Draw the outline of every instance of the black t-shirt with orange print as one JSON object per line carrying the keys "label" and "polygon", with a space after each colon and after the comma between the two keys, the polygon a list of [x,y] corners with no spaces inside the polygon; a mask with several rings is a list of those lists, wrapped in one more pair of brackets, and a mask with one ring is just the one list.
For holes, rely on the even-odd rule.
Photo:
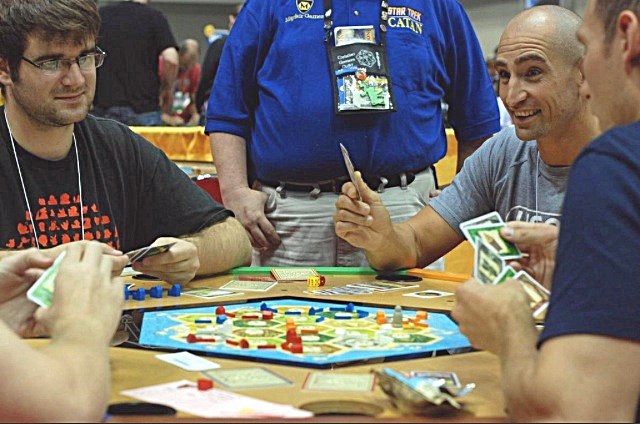
{"label": "black t-shirt with orange print", "polygon": [[[163,235],[176,237],[197,232],[232,215],[196,185],[160,150],[122,124],[112,121],[89,116],[74,127],[79,157],[83,211],[81,215],[76,153],[73,145],[66,157],[58,161],[49,161],[34,156],[16,144],[18,159],[36,228],[34,232],[5,122],[0,119],[0,249],[22,249],[36,246],[35,235],[41,248],[48,248],[72,241],[82,240],[84,231],[84,239],[104,242],[122,251],[127,251],[147,245]],[[1,107],[0,116],[5,115]]]}

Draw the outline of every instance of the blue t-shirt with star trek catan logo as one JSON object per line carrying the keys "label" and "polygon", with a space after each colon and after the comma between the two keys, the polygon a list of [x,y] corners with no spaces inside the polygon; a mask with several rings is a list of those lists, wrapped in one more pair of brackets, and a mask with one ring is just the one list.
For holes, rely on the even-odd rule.
{"label": "blue t-shirt with star trek catan logo", "polygon": [[[345,176],[346,172],[339,146],[342,142],[348,149],[355,166],[365,174],[390,175],[405,171],[420,170],[435,163],[447,153],[441,106],[442,99],[450,105],[448,118],[460,141],[481,139],[499,131],[499,117],[496,99],[474,31],[461,5],[456,0],[389,0],[387,42],[387,51],[393,93],[398,112],[340,116],[334,113],[332,78],[324,36],[324,6],[321,0],[247,0],[227,41],[209,101],[206,132],[223,132],[243,137],[247,142],[250,175],[261,180],[310,182]],[[333,27],[374,25],[379,43],[380,0],[333,0]]]}

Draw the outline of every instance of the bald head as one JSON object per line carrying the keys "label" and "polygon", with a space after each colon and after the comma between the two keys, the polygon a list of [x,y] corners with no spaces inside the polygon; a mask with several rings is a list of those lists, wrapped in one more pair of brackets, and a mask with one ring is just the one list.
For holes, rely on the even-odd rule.
{"label": "bald head", "polygon": [[193,39],[186,39],[180,44],[179,51],[179,59],[180,67],[182,71],[189,69],[196,63],[199,61],[199,45],[197,41]]}
{"label": "bald head", "polygon": [[573,12],[563,7],[551,5],[545,5],[532,8],[524,11],[515,16],[508,24],[501,38],[501,45],[503,39],[517,35],[522,36],[526,34],[534,34],[538,36],[542,36],[549,42],[550,48],[571,65],[575,64],[579,61],[583,54],[583,46],[577,39],[576,34],[581,23],[581,18]]}
{"label": "bald head", "polygon": [[180,54],[189,54],[193,55],[198,54],[199,50],[199,45],[197,41],[193,39],[185,39],[181,44],[179,50]]}

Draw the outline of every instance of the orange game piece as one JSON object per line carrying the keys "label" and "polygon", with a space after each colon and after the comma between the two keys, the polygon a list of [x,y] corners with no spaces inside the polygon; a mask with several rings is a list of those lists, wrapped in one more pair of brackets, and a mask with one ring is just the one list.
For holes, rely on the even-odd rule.
{"label": "orange game piece", "polygon": [[293,318],[287,318],[286,321],[286,329],[295,329],[296,327],[296,326],[295,322]]}
{"label": "orange game piece", "polygon": [[428,314],[427,311],[421,310],[416,312],[416,320],[418,321],[422,321],[427,319],[428,318]]}
{"label": "orange game piece", "polygon": [[378,310],[376,314],[376,323],[380,325],[387,323],[387,320],[385,312],[381,310]]}
{"label": "orange game piece", "polygon": [[318,334],[318,329],[315,327],[311,327],[313,328],[301,328],[300,330],[301,334],[305,335],[306,334]]}

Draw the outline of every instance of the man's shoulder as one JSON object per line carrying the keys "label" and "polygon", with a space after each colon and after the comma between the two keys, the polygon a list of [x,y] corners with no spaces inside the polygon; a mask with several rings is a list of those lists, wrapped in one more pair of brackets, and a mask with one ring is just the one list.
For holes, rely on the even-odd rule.
{"label": "man's shoulder", "polygon": [[79,130],[98,142],[102,147],[123,145],[131,144],[131,140],[135,138],[140,138],[127,126],[115,120],[94,116],[89,113],[85,119],[77,124]]}
{"label": "man's shoulder", "polygon": [[618,162],[622,162],[634,168],[640,168],[640,149],[637,148],[637,140],[640,136],[640,121],[628,125],[618,126],[608,130],[596,138],[585,147],[576,160],[576,165],[579,165],[585,158],[594,154],[607,156],[613,158]]}

